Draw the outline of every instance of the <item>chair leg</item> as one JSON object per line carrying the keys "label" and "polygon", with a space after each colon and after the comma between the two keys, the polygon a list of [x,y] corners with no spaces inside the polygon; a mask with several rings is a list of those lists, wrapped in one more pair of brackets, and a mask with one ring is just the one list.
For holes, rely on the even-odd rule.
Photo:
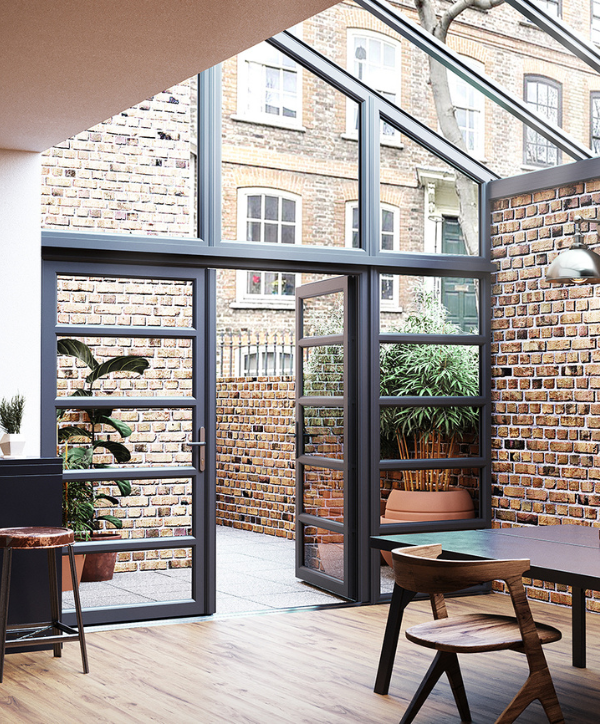
{"label": "chair leg", "polygon": [[546,667],[546,670],[532,672],[523,686],[494,724],[512,724],[525,709],[536,699],[540,700],[548,718],[550,724],[564,724],[564,719],[549,671]]}
{"label": "chair leg", "polygon": [[0,584],[0,636],[1,640],[0,647],[0,684],[3,679],[3,672],[5,655],[8,618],[8,614],[10,587],[10,580],[12,557],[12,548],[4,548],[2,566],[2,576]]}
{"label": "chair leg", "polygon": [[68,545],[68,550],[72,582],[76,615],[78,633],[80,645],[83,668],[85,674],[89,673],[89,670],[85,637],[82,615],[81,604],[76,569],[75,558],[72,545]]}
{"label": "chair leg", "polygon": [[[50,596],[51,618],[53,626],[53,635],[60,635],[60,629],[54,625],[60,620],[60,608],[59,593],[57,581],[56,549],[50,547],[47,551],[48,561]],[[62,643],[53,644],[53,649],[54,657],[60,657],[62,650]]]}
{"label": "chair leg", "polygon": [[462,722],[472,722],[471,716],[461,671],[457,655],[453,653],[447,654],[446,668],[446,672]]}
{"label": "chair leg", "polygon": [[[454,687],[459,681],[462,686],[462,678],[456,655],[443,652],[438,652],[399,724],[410,724],[414,719],[436,684],[444,672],[448,674],[459,711],[464,722],[471,722],[464,686],[461,694],[455,691]],[[448,673],[450,668],[453,674]]]}

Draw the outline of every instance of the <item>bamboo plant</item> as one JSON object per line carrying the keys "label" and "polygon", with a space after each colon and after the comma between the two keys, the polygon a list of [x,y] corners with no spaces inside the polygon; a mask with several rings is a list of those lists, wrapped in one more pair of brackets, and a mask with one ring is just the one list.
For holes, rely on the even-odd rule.
{"label": "bamboo plant", "polygon": [[[479,366],[476,348],[462,345],[440,345],[403,343],[382,346],[380,357],[380,387],[382,396],[450,397],[475,396],[479,394]],[[381,435],[383,448],[391,442],[397,449],[400,459],[428,459],[456,457],[463,438],[478,431],[479,423],[478,410],[471,407],[386,407],[381,410]],[[460,328],[448,321],[446,308],[433,294],[420,292],[417,307],[393,332],[405,334],[461,334]],[[402,486],[407,490],[447,490],[450,484],[450,469],[403,471]]]}

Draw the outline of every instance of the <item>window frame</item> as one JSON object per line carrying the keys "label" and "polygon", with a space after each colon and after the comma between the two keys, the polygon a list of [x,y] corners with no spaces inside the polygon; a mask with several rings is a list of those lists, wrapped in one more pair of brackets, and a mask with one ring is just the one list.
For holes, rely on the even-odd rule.
{"label": "window frame", "polygon": [[[237,187],[237,236],[244,244],[283,248],[290,246],[302,246],[302,196],[285,190],[262,186],[260,187]],[[295,223],[295,240],[294,244],[275,243],[262,241],[258,242],[244,240],[246,236],[247,212],[247,198],[252,195],[275,196],[280,200],[285,199],[296,202]],[[263,308],[290,309],[295,307],[295,295],[271,294],[249,294],[246,287],[248,274],[259,273],[263,279],[266,273],[288,274],[291,272],[273,272],[261,270],[237,270],[236,275],[236,301],[231,306],[247,308]],[[294,286],[298,284],[300,275],[296,274]]]}
{"label": "window frame", "polygon": [[[237,55],[237,91],[236,114],[232,116],[233,120],[266,125],[283,128],[290,130],[305,130],[302,124],[303,110],[303,69],[301,65],[290,58],[295,67],[296,77],[296,93],[297,113],[295,118],[282,115],[268,113],[264,110],[256,112],[250,109],[249,98],[248,80],[249,74],[248,69],[249,63],[253,62],[265,68],[270,67],[277,67],[265,62],[265,54],[275,52],[281,57],[288,57],[283,51],[276,49],[264,41]],[[301,38],[301,26],[297,27],[296,35]],[[265,92],[266,84],[262,82],[260,91]],[[277,66],[281,72],[284,68],[283,63]]]}
{"label": "window frame", "polygon": [[[448,80],[451,99],[454,109],[462,109],[466,111],[467,115],[470,113],[478,113],[479,126],[475,135],[475,143],[472,151],[467,147],[468,152],[473,154],[476,158],[480,159],[484,158],[485,150],[485,99],[483,95],[456,74],[449,70],[448,73]],[[459,91],[460,83],[466,87],[468,92],[472,92],[476,101],[475,105],[471,107],[465,107],[457,105],[456,100]],[[463,61],[481,73],[485,73],[485,64],[481,61],[466,55],[460,55]],[[465,137],[459,123],[459,128],[467,146]]]}
{"label": "window frame", "polygon": [[[594,153],[600,156],[600,90],[595,91],[590,91],[590,110],[589,114],[590,130],[590,147]],[[594,136],[594,100],[598,100],[598,120],[599,130],[598,135]],[[598,147],[596,151],[594,147],[594,140],[597,140]]]}
{"label": "window frame", "polygon": [[[396,252],[400,251],[400,207],[384,202],[380,202],[380,227],[379,252],[383,254]],[[381,312],[400,312],[402,309],[399,303],[399,291],[398,276],[391,271],[379,273],[379,300]],[[361,248],[352,246],[354,228],[353,219],[354,210],[359,210],[359,202],[356,200],[346,201],[345,216],[345,246],[348,248]],[[382,215],[383,211],[389,211],[393,214],[394,226],[392,233],[393,243],[391,250],[383,250],[381,247],[381,237],[383,233]],[[382,287],[381,289],[382,276],[391,276],[393,281],[393,296],[392,300],[384,300],[382,297]],[[358,229],[360,230],[360,220]]]}
{"label": "window frame", "polygon": [[[557,90],[558,99],[557,120],[547,119],[550,123],[554,123],[562,128],[562,83],[547,76],[536,74],[525,74],[523,78],[523,100],[537,113],[537,106],[528,103],[527,98],[528,84],[533,83],[544,84]],[[562,153],[561,149],[555,146],[557,154],[556,159],[556,163],[552,164],[533,162],[528,157],[528,146],[527,133],[530,127],[523,125],[523,163],[525,167],[532,168],[553,168],[561,164],[562,157]],[[535,131],[536,137],[541,137],[548,146],[555,145],[545,139]]]}
{"label": "window frame", "polygon": [[[375,92],[384,97],[391,103],[398,107],[401,99],[402,81],[402,67],[401,58],[402,44],[396,39],[384,33],[356,27],[346,27],[346,69],[355,78],[353,70],[354,60],[353,50],[355,38],[363,36],[393,46],[395,50],[395,56],[394,75],[396,79],[395,86],[393,90],[395,96],[394,101],[389,100],[390,89],[382,89],[372,88]],[[358,139],[358,131],[356,127],[356,112],[360,113],[355,102],[348,98],[346,104],[345,138]],[[382,133],[386,123],[382,118],[380,122],[380,142],[384,145],[399,146],[401,142],[401,135],[399,130],[390,125],[394,132],[390,135]],[[367,84],[367,79],[358,79]]]}

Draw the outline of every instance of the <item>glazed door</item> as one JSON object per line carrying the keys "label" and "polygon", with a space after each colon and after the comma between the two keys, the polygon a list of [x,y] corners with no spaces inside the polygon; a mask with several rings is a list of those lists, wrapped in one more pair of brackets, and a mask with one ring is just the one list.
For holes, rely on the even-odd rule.
{"label": "glazed door", "polygon": [[353,346],[355,321],[353,311],[353,278],[338,277],[301,286],[296,292],[296,575],[307,582],[347,598],[355,596],[355,471],[354,456],[356,451],[354,409]]}
{"label": "glazed door", "polygon": [[[69,463],[63,474],[65,499],[77,504],[76,496],[89,485],[94,491],[98,527],[115,530],[115,520],[121,538],[76,543],[76,553],[86,554],[86,563],[99,553],[110,552],[116,560],[114,576],[106,581],[85,581],[93,573],[85,573],[81,590],[85,622],[90,624],[209,614],[215,611],[214,485],[208,483],[214,476],[214,410],[209,409],[214,381],[214,337],[211,319],[213,272],[200,269],[48,261],[44,263],[43,386],[43,455],[67,457]],[[148,362],[145,370],[120,368],[119,357],[143,358]],[[90,441],[90,422],[101,411],[114,422],[96,424]],[[71,593],[63,593],[63,610],[72,608]],[[107,374],[89,373],[97,362]],[[86,457],[86,448],[94,451]]]}

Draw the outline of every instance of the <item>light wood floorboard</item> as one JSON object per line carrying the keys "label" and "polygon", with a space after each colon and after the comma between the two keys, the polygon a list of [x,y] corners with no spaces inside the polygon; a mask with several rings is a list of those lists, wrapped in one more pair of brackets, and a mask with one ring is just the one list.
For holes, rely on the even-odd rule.
{"label": "light wood floorboard", "polygon": [[[77,643],[65,645],[62,659],[53,659],[49,651],[7,655],[4,683],[0,685],[0,723],[55,724],[105,723],[218,724],[225,722],[256,724],[397,724],[434,654],[407,641],[402,633],[389,695],[383,698],[372,691],[388,607],[380,606],[280,613],[90,633],[88,639],[91,673],[82,675]],[[600,721],[600,616],[588,616],[588,669],[574,669],[570,663],[570,610],[533,603],[534,616],[563,630],[564,640],[544,648],[567,723],[596,724]],[[524,657],[511,652],[459,656],[474,722],[482,724],[493,722],[527,677]],[[415,724],[442,724],[459,721],[447,681],[439,683],[417,718]],[[497,594],[449,600],[449,615],[474,611],[509,612],[510,602],[507,596]],[[430,619],[428,603],[424,601],[410,605],[406,617],[409,626]],[[520,717],[520,724],[540,724],[547,720],[537,702]]]}

